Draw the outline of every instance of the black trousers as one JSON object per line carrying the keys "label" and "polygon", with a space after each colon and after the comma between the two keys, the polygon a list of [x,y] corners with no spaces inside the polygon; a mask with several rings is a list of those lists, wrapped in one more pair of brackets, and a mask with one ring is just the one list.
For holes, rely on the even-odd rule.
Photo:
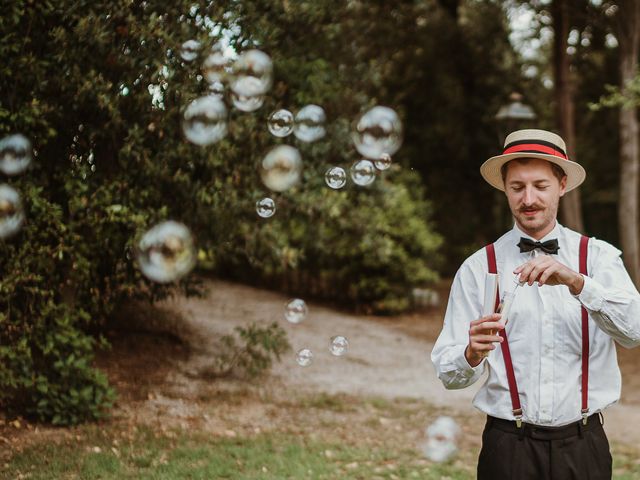
{"label": "black trousers", "polygon": [[562,427],[546,427],[524,424],[519,429],[513,421],[488,417],[482,438],[483,443],[479,458],[477,476],[478,480],[574,480],[609,480],[612,476],[612,460],[606,435],[602,426],[601,416],[596,414],[589,417],[586,427],[581,421]]}

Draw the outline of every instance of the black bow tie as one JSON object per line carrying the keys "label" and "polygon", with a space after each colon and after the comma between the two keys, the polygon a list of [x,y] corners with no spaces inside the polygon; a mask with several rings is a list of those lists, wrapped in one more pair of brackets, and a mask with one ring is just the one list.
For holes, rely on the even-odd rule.
{"label": "black bow tie", "polygon": [[523,237],[521,237],[520,242],[517,244],[520,248],[520,252],[528,252],[538,248],[546,253],[553,254],[557,254],[559,247],[557,239],[552,239],[544,242],[536,241]]}

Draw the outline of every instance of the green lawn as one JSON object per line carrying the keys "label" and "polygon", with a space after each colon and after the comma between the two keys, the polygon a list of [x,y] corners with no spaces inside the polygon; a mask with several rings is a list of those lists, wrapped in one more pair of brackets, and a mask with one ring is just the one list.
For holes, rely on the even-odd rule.
{"label": "green lawn", "polygon": [[250,438],[208,438],[199,433],[179,433],[172,438],[154,435],[149,431],[141,431],[125,445],[116,446],[96,429],[86,429],[80,442],[66,442],[58,445],[44,444],[29,449],[13,457],[4,470],[2,478],[57,479],[206,479],[394,479],[400,478],[443,479],[471,479],[468,473],[452,464],[432,465],[423,460],[413,450],[395,451],[348,446],[343,444],[305,440],[291,435],[277,434],[263,434]]}
{"label": "green lawn", "polygon": [[[153,427],[121,421],[109,421],[99,425],[89,425],[68,429],[52,429],[31,437],[31,442],[23,442],[20,452],[4,456],[0,466],[0,479],[38,480],[147,479],[226,479],[297,480],[328,479],[352,480],[409,479],[458,480],[474,478],[482,424],[477,415],[461,415],[457,417],[463,430],[459,454],[448,463],[434,464],[423,458],[417,447],[423,427],[436,416],[447,412],[425,402],[408,399],[391,400],[322,394],[287,398],[256,397],[254,393],[241,391],[234,394],[211,397],[203,413],[228,421],[234,430],[218,430],[218,436],[211,435],[197,422],[181,428],[168,426],[166,420]],[[640,450],[637,446],[613,443],[614,478],[620,480],[640,479]],[[241,421],[242,414],[257,405],[265,408],[249,423]],[[224,410],[235,405],[237,410]]]}

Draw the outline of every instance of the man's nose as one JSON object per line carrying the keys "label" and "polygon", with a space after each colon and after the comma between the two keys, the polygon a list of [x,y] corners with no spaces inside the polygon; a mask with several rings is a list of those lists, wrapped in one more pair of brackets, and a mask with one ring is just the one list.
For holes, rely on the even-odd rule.
{"label": "man's nose", "polygon": [[534,203],[535,199],[535,194],[534,190],[531,186],[527,186],[524,190],[523,197],[523,203],[527,205],[530,205]]}

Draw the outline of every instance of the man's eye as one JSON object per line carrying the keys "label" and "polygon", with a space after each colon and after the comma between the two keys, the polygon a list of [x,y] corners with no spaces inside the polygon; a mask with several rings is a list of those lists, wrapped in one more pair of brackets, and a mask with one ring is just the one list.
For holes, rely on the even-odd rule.
{"label": "man's eye", "polygon": [[512,187],[512,189],[515,193],[516,192],[522,191],[523,187]]}

